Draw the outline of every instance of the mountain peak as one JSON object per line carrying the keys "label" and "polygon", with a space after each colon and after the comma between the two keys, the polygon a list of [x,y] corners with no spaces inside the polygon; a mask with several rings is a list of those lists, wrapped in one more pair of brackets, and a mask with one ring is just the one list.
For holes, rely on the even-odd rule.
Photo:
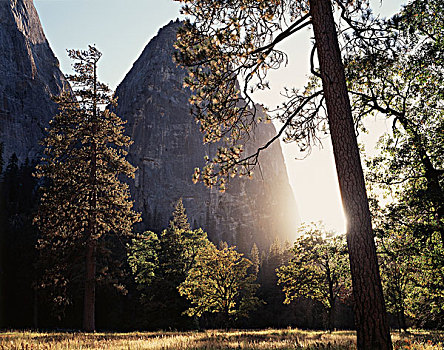
{"label": "mountain peak", "polygon": [[[142,213],[144,229],[159,231],[167,226],[175,202],[181,197],[193,228],[203,227],[215,243],[221,240],[237,246],[244,252],[248,252],[254,243],[265,250],[277,237],[281,242],[293,240],[298,222],[295,201],[289,183],[281,148],[278,142],[264,152],[261,158],[261,172],[251,180],[231,178],[227,192],[221,193],[216,189],[209,189],[200,184],[192,184],[192,176],[195,168],[204,166],[204,155],[213,156],[218,144],[203,144],[203,136],[190,111],[189,99],[191,92],[183,87],[183,79],[187,72],[173,61],[174,44],[181,21],[172,21],[160,30],[148,44],[116,91],[119,101],[117,114],[128,121],[127,132],[134,142],[129,151],[129,161],[138,168],[135,183],[130,185],[136,209]],[[277,132],[272,124],[258,124],[249,149],[261,146]]]}

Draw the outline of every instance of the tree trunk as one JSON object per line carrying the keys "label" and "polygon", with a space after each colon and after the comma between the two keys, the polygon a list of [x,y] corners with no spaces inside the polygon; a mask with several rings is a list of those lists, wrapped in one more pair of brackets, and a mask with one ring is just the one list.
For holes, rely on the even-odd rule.
{"label": "tree trunk", "polygon": [[400,327],[401,331],[402,330],[406,333],[408,333],[407,325],[405,315],[404,307],[402,305],[401,310],[398,311],[398,315]]}
{"label": "tree trunk", "polygon": [[[95,237],[96,233],[97,188],[97,183],[96,179],[97,173],[97,146],[93,137],[91,144],[91,166],[89,175],[92,192],[90,202],[89,225],[86,247],[86,266],[85,287],[84,302],[83,329],[86,331],[91,332],[95,331],[95,289],[96,267],[96,258],[97,242]],[[93,69],[93,89],[92,106],[93,110],[92,117],[92,136],[95,137],[97,130],[97,71],[96,62],[94,62]]]}
{"label": "tree trunk", "polygon": [[95,286],[96,264],[96,242],[94,239],[90,238],[87,243],[86,252],[86,277],[85,282],[84,301],[83,324],[83,329],[88,332],[92,332],[95,331]]}
{"label": "tree trunk", "polygon": [[355,318],[357,333],[357,343],[358,349],[392,349],[391,341],[384,303],[369,209],[360,157],[354,127],[339,45],[330,0],[310,0],[310,9],[322,80],[327,109],[330,130],[342,202],[347,220],[347,239],[352,277]]}

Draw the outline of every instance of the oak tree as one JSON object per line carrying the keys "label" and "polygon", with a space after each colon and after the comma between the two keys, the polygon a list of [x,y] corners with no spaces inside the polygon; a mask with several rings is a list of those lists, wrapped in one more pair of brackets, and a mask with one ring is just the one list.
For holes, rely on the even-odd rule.
{"label": "oak tree", "polygon": [[284,303],[288,303],[299,298],[310,298],[322,303],[327,311],[327,325],[329,330],[332,331],[334,327],[334,317],[335,305],[338,299],[345,301],[350,298],[351,290],[350,272],[349,270],[345,240],[340,236],[335,236],[333,232],[327,232],[324,228],[314,225],[301,227],[298,231],[301,235],[296,241],[292,250],[293,256],[288,263],[277,269],[278,282],[281,286],[285,294],[285,299]]}
{"label": "oak tree", "polygon": [[[388,117],[392,125],[392,130],[380,142],[380,154],[369,162],[368,180],[385,190],[391,190],[397,198],[403,197],[405,201],[422,219],[416,219],[417,233],[426,237],[438,232],[444,244],[444,116],[442,108],[444,97],[442,82],[444,75],[444,60],[442,54],[444,48],[443,5],[441,1],[429,1],[417,0],[411,2],[392,18],[379,22],[380,29],[384,34],[381,38],[372,40],[372,46],[358,37],[353,41],[358,45],[347,50],[346,69],[348,84],[355,113],[358,118],[378,113]],[[425,226],[419,222],[429,222]]]}
{"label": "oak tree", "polygon": [[190,316],[195,316],[200,317],[205,313],[218,313],[222,315],[225,327],[229,326],[230,322],[240,317],[245,317],[260,304],[260,301],[255,295],[258,285],[253,282],[257,279],[255,274],[249,274],[248,270],[252,264],[248,259],[244,258],[242,254],[237,252],[234,247],[228,247],[227,244],[221,244],[220,250],[212,244],[210,244],[199,251],[195,265],[189,272],[184,282],[179,285],[179,293],[184,296],[191,302],[191,307],[185,312]]}

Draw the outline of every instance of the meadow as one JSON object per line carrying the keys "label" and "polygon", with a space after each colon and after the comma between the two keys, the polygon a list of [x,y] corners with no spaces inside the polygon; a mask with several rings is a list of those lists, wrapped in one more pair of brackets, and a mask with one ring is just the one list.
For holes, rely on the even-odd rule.
{"label": "meadow", "polygon": [[[337,331],[330,333],[323,331],[308,331],[296,329],[289,329],[281,330],[268,329],[264,330],[214,330],[187,332],[148,332],[114,333],[43,332],[21,331],[6,331],[0,334],[0,350],[65,350],[78,349],[87,350],[91,349],[124,350],[140,350],[144,349],[155,350],[210,350],[243,349],[248,350],[279,349],[283,350],[296,349],[355,349],[355,333],[351,331]],[[410,349],[421,350],[444,349],[444,332],[415,331],[409,334],[391,333],[395,349]]]}

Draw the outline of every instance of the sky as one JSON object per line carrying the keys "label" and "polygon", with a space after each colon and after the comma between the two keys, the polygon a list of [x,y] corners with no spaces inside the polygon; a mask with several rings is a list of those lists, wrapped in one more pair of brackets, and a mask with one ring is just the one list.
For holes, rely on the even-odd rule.
{"label": "sky", "polygon": [[[146,45],[162,26],[179,17],[180,5],[172,0],[34,0],[35,5],[47,38],[60,63],[63,73],[70,73],[71,63],[66,54],[66,49],[86,49],[89,44],[95,44],[103,54],[98,71],[100,79],[114,89],[121,82],[143,50]],[[297,204],[296,210],[304,223],[322,221],[326,228],[341,233],[345,231],[345,222],[330,141],[327,137],[320,148],[316,148],[303,161],[294,144],[282,144],[288,174]],[[257,102],[273,107],[281,103],[279,93],[283,87],[303,87],[309,72],[309,52],[312,33],[306,29],[281,46],[288,53],[289,61],[287,66],[268,75],[273,90],[257,96]],[[380,135],[388,129],[388,122],[381,116],[367,121],[367,128],[372,131],[367,135],[360,135],[359,141],[365,145],[366,152],[372,153],[376,141]],[[405,1],[401,0],[373,0],[373,10],[383,16],[390,16],[399,10]]]}

